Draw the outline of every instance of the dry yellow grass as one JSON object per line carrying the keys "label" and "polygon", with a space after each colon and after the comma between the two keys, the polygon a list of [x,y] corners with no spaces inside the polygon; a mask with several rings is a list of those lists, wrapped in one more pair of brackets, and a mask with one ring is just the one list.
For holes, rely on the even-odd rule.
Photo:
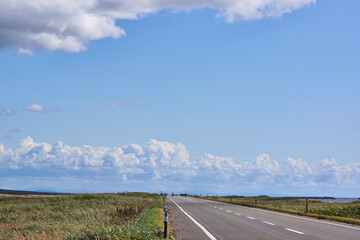
{"label": "dry yellow grass", "polygon": [[[147,239],[158,239],[157,236],[161,234],[158,223],[160,218],[159,209],[162,209],[159,203],[159,196],[151,194],[141,193],[131,193],[127,194],[90,194],[57,196],[39,195],[8,196],[0,198],[0,240],[17,239],[45,239],[95,239],[95,235],[105,239],[115,239],[124,234],[125,238],[137,235],[145,235],[151,237]],[[142,224],[135,224],[141,219]]]}

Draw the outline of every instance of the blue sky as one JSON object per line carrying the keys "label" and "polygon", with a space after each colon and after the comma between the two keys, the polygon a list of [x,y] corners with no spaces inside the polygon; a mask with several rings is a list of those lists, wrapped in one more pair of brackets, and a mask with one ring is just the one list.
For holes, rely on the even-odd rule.
{"label": "blue sky", "polygon": [[[256,15],[245,6],[230,5],[219,6],[219,1],[208,1],[207,7],[199,6],[195,1],[187,6],[165,6],[157,5],[144,11],[140,2],[132,6],[135,16],[121,8],[99,14],[115,21],[116,26],[108,25],[109,33],[99,31],[106,28],[93,25],[90,33],[84,33],[85,24],[75,28],[69,23],[70,35],[84,45],[47,45],[50,40],[24,36],[24,31],[48,33],[48,28],[41,29],[41,23],[29,23],[29,29],[14,28],[11,17],[0,17],[0,35],[4,40],[0,42],[0,79],[1,93],[0,140],[4,148],[0,156],[1,188],[39,189],[50,188],[55,190],[78,191],[113,191],[130,190],[157,191],[163,189],[178,191],[190,189],[202,192],[293,195],[300,194],[358,196],[360,183],[360,124],[359,97],[360,55],[359,1],[319,1],[295,0],[291,6],[281,6],[281,1],[275,1],[277,9],[267,5],[255,7]],[[115,156],[105,171],[106,154],[118,147],[124,150],[131,143],[143,149],[122,153],[118,164]],[[55,154],[52,150],[58,141],[63,142],[66,156]],[[90,145],[97,158],[88,153],[83,157],[84,145]],[[6,33],[10,30],[23,38],[16,41]],[[47,16],[46,23],[53,22],[55,17]],[[119,182],[117,188],[111,185],[114,180]],[[69,35],[60,35],[61,40]],[[114,26],[125,32],[114,30]],[[107,148],[101,151],[95,147]],[[211,176],[218,176],[214,182]],[[177,183],[180,178],[184,184]],[[157,164],[151,165],[153,159]]]}

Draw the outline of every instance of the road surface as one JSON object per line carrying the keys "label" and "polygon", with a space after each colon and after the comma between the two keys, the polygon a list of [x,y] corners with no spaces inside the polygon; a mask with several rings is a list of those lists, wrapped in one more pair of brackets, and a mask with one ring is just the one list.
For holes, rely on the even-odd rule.
{"label": "road surface", "polygon": [[207,200],[183,197],[168,197],[167,202],[170,209],[170,218],[176,234],[179,239],[213,240],[217,239],[252,240],[271,240],[275,239],[294,240],[326,240],[360,240],[360,227],[336,222],[322,220],[270,211],[261,209],[253,208]]}

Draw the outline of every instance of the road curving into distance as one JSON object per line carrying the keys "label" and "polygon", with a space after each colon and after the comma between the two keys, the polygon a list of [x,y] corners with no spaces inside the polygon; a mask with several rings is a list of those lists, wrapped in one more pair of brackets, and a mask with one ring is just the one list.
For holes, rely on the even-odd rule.
{"label": "road curving into distance", "polygon": [[170,218],[178,239],[214,240],[218,239],[235,240],[271,240],[275,239],[292,240],[356,240],[360,240],[360,227],[347,224],[293,215],[266,210],[235,205],[208,200],[185,197],[168,197],[167,202],[170,209]]}

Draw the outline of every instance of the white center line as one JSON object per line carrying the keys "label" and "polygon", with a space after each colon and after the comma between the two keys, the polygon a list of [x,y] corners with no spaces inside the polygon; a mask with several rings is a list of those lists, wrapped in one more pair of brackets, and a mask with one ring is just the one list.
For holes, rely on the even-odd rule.
{"label": "white center line", "polygon": [[252,219],[254,220],[255,218],[248,216],[247,217],[247,218]]}
{"label": "white center line", "polygon": [[226,212],[231,213],[231,211],[227,210],[226,211]]}
{"label": "white center line", "polygon": [[175,201],[170,198],[169,199],[173,202],[174,202],[175,205],[188,217],[204,232],[211,240],[217,240],[211,233],[196,220],[192,217],[178,205]]}
{"label": "white center line", "polygon": [[272,223],[270,223],[272,222],[263,221],[263,223],[270,225],[276,225]]}
{"label": "white center line", "polygon": [[305,233],[294,230],[289,228],[286,228],[284,229],[298,234],[305,234]]}
{"label": "white center line", "polygon": [[234,214],[238,215],[242,215],[243,214],[237,213]]}

